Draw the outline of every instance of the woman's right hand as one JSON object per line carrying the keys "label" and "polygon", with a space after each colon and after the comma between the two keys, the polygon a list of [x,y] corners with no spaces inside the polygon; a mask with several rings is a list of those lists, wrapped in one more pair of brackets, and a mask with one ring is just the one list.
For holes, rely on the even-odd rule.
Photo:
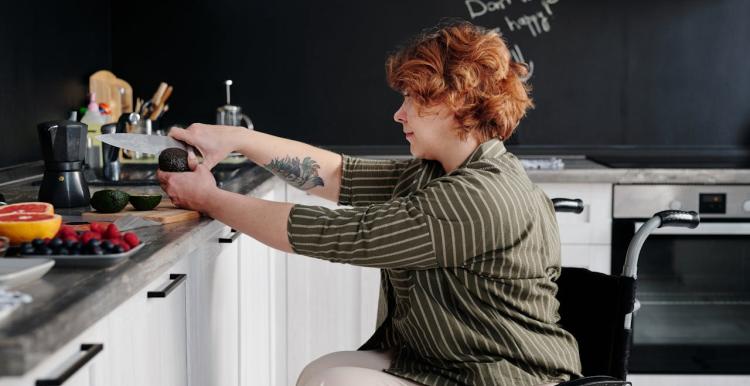
{"label": "woman's right hand", "polygon": [[175,127],[171,128],[168,135],[173,138],[189,144],[198,149],[204,158],[203,164],[211,169],[226,157],[230,153],[236,150],[241,141],[239,137],[248,132],[248,129],[239,127],[212,125],[194,123],[186,129]]}

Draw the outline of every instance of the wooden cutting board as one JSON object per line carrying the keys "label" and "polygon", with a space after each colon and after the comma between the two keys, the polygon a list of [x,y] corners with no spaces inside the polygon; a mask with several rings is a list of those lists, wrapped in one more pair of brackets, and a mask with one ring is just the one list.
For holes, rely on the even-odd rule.
{"label": "wooden cutting board", "polygon": [[85,212],[81,215],[84,220],[89,221],[114,221],[121,217],[132,215],[138,216],[150,220],[166,224],[190,220],[199,219],[201,215],[198,211],[176,208],[169,199],[163,201],[154,210],[146,211],[136,211],[129,203],[125,209],[119,212],[115,213]]}

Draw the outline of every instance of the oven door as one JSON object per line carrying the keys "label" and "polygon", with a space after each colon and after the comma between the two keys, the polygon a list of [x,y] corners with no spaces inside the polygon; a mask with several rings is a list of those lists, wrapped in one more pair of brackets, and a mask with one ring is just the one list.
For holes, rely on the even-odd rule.
{"label": "oven door", "polygon": [[[632,373],[750,374],[750,222],[721,221],[717,222],[704,222],[696,229],[667,228],[659,229],[645,241],[638,263],[637,297],[641,306],[634,316],[632,349],[629,368]],[[618,220],[613,223],[613,273],[621,269],[629,241],[636,230],[644,220]]]}

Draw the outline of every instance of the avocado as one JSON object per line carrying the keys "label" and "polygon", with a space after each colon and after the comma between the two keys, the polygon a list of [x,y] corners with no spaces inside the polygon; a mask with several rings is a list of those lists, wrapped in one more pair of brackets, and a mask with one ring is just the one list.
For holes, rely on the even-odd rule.
{"label": "avocado", "polygon": [[123,191],[115,190],[102,190],[96,192],[91,196],[90,203],[93,208],[100,212],[107,213],[113,213],[121,211],[128,203],[129,199],[129,195]]}
{"label": "avocado", "polygon": [[129,195],[129,201],[135,209],[141,211],[152,210],[158,206],[162,199],[162,195]]}
{"label": "avocado", "polygon": [[158,162],[160,170],[170,172],[183,172],[190,171],[188,164],[188,154],[185,150],[178,148],[169,148],[164,150],[160,153]]}

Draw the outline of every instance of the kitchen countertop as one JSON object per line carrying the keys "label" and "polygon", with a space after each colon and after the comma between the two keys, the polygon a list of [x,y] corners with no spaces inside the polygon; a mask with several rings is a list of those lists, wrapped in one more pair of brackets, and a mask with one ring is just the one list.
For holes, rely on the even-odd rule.
{"label": "kitchen countertop", "polygon": [[[0,322],[0,376],[22,375],[143,288],[189,252],[197,248],[199,243],[218,232],[224,225],[217,221],[204,217],[199,220],[149,228],[148,232],[138,232],[147,245],[127,261],[106,269],[54,268],[41,279],[14,289],[31,295],[35,301],[22,307]],[[750,169],[611,169],[580,157],[563,157],[565,168],[561,170],[529,170],[528,174],[535,183],[551,183],[690,184],[733,184],[750,183]],[[10,202],[35,201],[38,187],[31,183],[41,178],[39,164],[25,164],[23,169],[0,169],[0,190]],[[243,194],[261,195],[265,193],[257,190],[272,174],[259,167],[244,167],[239,175],[223,185],[224,189]],[[161,192],[160,188],[155,185],[140,187],[117,187],[126,191]],[[80,215],[81,209],[57,210],[63,215]],[[371,158],[409,158],[402,155],[396,156],[361,156]],[[106,187],[91,187],[92,192]],[[540,157],[522,156],[527,159]]]}
{"label": "kitchen countertop", "polygon": [[[117,307],[163,273],[181,258],[197,248],[210,237],[220,231],[224,225],[209,218],[203,217],[197,220],[144,228],[145,232],[137,232],[142,241],[147,243],[142,250],[120,264],[104,269],[63,268],[57,267],[38,280],[13,289],[33,296],[33,302],[22,306],[0,322],[0,376],[22,375]],[[244,194],[261,195],[266,192],[258,191],[259,186],[273,175],[259,167],[245,168],[243,173],[223,186],[224,189]],[[38,187],[31,184],[33,177],[28,176],[20,182],[1,184],[0,188],[10,202],[35,201]],[[146,187],[128,187],[123,190],[161,192],[159,185]],[[69,209],[56,212],[71,215],[79,214],[83,209]],[[106,187],[91,188],[92,192]]]}

